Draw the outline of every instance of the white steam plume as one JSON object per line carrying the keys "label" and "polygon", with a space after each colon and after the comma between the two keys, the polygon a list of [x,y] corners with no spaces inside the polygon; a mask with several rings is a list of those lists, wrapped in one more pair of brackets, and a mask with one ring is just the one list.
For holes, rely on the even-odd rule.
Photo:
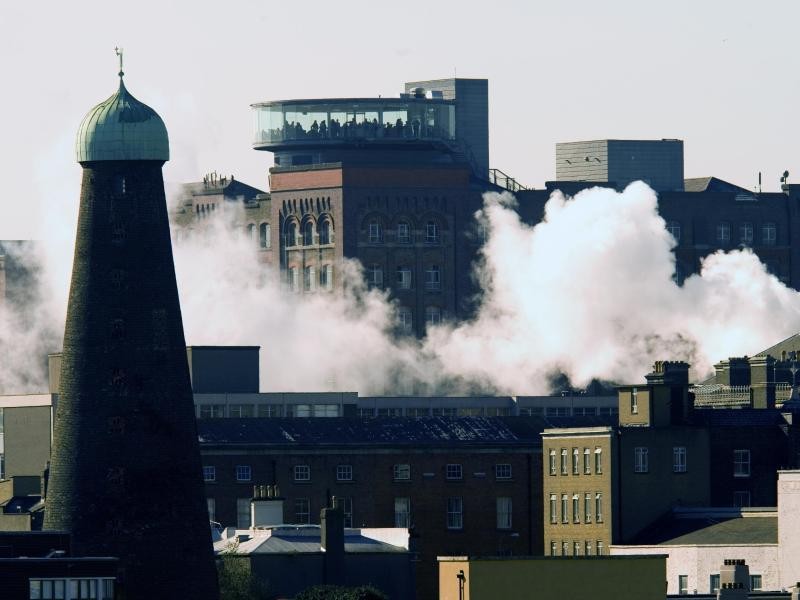
{"label": "white steam plume", "polygon": [[223,227],[212,230],[209,238],[176,245],[176,261],[188,344],[253,344],[262,346],[262,388],[275,391],[348,390],[369,394],[408,392],[466,393],[479,391],[521,394],[547,393],[551,376],[562,372],[578,387],[596,379],[638,382],[657,359],[688,360],[698,375],[706,375],[716,360],[761,349],[800,329],[800,296],[768,273],[750,250],[711,254],[703,263],[701,274],[688,278],[682,288],[673,283],[673,241],[657,211],[656,193],[640,182],[620,193],[599,187],[567,198],[556,192],[547,204],[544,221],[532,228],[520,222],[511,195],[487,194],[481,215],[489,232],[477,273],[482,289],[481,306],[473,321],[436,326],[422,342],[394,337],[394,308],[383,294],[365,289],[356,263],[347,263],[342,273],[346,290],[342,296],[320,294],[308,296],[283,293],[257,262],[251,241]]}

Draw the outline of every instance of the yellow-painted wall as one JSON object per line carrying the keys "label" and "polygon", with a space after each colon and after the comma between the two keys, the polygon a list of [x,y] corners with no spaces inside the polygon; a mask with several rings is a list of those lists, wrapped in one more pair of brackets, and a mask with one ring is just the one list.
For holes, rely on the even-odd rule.
{"label": "yellow-painted wall", "polygon": [[[653,556],[600,557],[580,558],[539,558],[440,559],[440,600],[587,600],[664,600],[666,593],[666,555]],[[465,572],[464,596],[460,598],[457,575],[460,570]]]}

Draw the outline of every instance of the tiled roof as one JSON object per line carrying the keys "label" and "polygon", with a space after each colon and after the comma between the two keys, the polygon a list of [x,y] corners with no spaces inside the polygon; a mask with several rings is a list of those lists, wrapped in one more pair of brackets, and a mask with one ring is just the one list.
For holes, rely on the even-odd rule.
{"label": "tiled roof", "polygon": [[751,194],[748,190],[715,177],[703,177],[699,178],[692,178],[684,179],[684,190],[687,192],[730,192],[738,194]]}
{"label": "tiled roof", "polygon": [[688,518],[671,516],[659,521],[643,532],[634,540],[633,544],[650,546],[655,545],[733,545],[756,544],[778,544],[778,521],[777,514],[773,512],[765,516],[733,516],[729,518],[709,517]]}

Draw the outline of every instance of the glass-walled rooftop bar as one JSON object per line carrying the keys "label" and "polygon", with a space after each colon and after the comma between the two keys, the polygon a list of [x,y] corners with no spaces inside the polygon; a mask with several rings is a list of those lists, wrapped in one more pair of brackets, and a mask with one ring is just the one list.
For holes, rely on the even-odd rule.
{"label": "glass-walled rooftop bar", "polygon": [[447,141],[455,139],[455,102],[440,99],[418,98],[380,99],[353,99],[297,100],[254,104],[255,128],[254,147],[268,149],[272,146],[324,143],[328,144],[364,140],[402,143],[416,141]]}

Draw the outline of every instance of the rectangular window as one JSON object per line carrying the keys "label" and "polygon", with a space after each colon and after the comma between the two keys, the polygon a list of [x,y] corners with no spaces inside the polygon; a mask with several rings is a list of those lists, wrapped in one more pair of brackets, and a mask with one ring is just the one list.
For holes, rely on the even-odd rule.
{"label": "rectangular window", "polygon": [[316,271],[315,267],[306,267],[304,270],[304,289],[308,292],[312,292],[316,290]]}
{"label": "rectangular window", "polygon": [[550,544],[550,556],[556,556],[557,554],[557,542],[555,541],[551,541]]}
{"label": "rectangular window", "polygon": [[678,473],[685,473],[687,470],[687,453],[685,447],[673,447],[673,472]]}
{"label": "rectangular window", "polygon": [[578,541],[574,541],[573,546],[573,556],[580,556],[581,547],[581,543]]}
{"label": "rectangular window", "polygon": [[568,453],[567,449],[563,448],[561,450],[561,475],[568,475]]}
{"label": "rectangular window", "polygon": [[591,474],[591,452],[589,448],[584,448],[584,474],[589,475]]}
{"label": "rectangular window", "polygon": [[446,479],[451,480],[458,480],[462,479],[462,464],[446,464]]}
{"label": "rectangular window", "polygon": [[569,554],[569,543],[566,541],[562,541],[561,544],[561,555],[564,556],[568,556]]}
{"label": "rectangular window", "polygon": [[730,241],[730,223],[719,223],[716,227],[716,236],[717,242],[721,245],[727,245]]}
{"label": "rectangular window", "polygon": [[775,245],[777,238],[777,232],[775,223],[765,223],[762,227],[762,241],[764,245]]}
{"label": "rectangular window", "polygon": [[259,404],[257,413],[258,417],[265,418],[274,418],[281,417],[282,411],[280,405],[264,404]]}
{"label": "rectangular window", "polygon": [[584,499],[584,519],[586,523],[590,523],[592,519],[592,498],[590,493],[586,493]]}
{"label": "rectangular window", "polygon": [[558,519],[557,510],[558,510],[557,505],[558,500],[556,494],[550,494],[550,523],[554,524],[557,523],[557,517]]}
{"label": "rectangular window", "polygon": [[572,471],[573,475],[579,475],[580,465],[580,456],[578,448],[572,448]]}
{"label": "rectangular window", "polygon": [[247,482],[251,481],[251,467],[248,465],[236,465],[236,482]]}
{"label": "rectangular window", "polygon": [[556,452],[553,448],[549,452],[549,457],[550,475],[557,475],[557,465]]}
{"label": "rectangular window", "polygon": [[425,272],[425,282],[424,286],[427,291],[438,291],[441,287],[441,271],[439,265],[430,265]]}
{"label": "rectangular window", "polygon": [[295,465],[293,468],[293,477],[295,482],[306,482],[310,481],[310,465]]}
{"label": "rectangular window", "polygon": [[337,481],[353,481],[353,472],[352,465],[337,465],[336,472],[336,477]]}
{"label": "rectangular window", "polygon": [[214,418],[224,418],[224,405],[214,404],[202,404],[199,408],[199,418],[203,419]]}
{"label": "rectangular window", "polygon": [[404,528],[408,528],[411,526],[410,517],[410,498],[406,497],[398,497],[394,499],[394,517],[395,527]]}
{"label": "rectangular window", "polygon": [[600,523],[603,521],[602,500],[602,493],[595,493],[595,516],[596,522]]}
{"label": "rectangular window", "polygon": [[451,497],[447,499],[447,529],[463,529],[463,512],[462,497]]}
{"label": "rectangular window", "polygon": [[734,457],[734,477],[750,477],[750,449],[736,449],[733,451]]}
{"label": "rectangular window", "polygon": [[333,286],[333,266],[329,264],[323,266],[320,272],[320,286],[325,290],[331,290]]}
{"label": "rectangular window", "polygon": [[210,521],[215,521],[215,498],[207,498],[207,510]]}
{"label": "rectangular window", "polygon": [[353,505],[351,497],[343,497],[341,498],[336,498],[336,507],[342,510],[343,515],[344,519],[344,528],[353,528]]}
{"label": "rectangular window", "polygon": [[596,544],[596,555],[601,556],[605,554],[603,541],[599,540],[598,540]]}
{"label": "rectangular window", "polygon": [[497,529],[511,529],[512,525],[512,499],[508,497],[498,497],[496,500],[496,513]]}
{"label": "rectangular window", "polygon": [[433,222],[428,222],[426,225],[426,243],[439,243],[439,228],[437,223]]}
{"label": "rectangular window", "polygon": [[595,456],[595,474],[602,474],[602,448],[596,448],[594,452]]}
{"label": "rectangular window", "polygon": [[751,505],[750,492],[745,490],[746,491],[734,491],[733,496],[733,506],[741,508],[742,507],[748,507]]}
{"label": "rectangular window", "polygon": [[216,479],[215,470],[215,466],[207,465],[203,465],[203,478],[205,482],[214,482]]}
{"label": "rectangular window", "polygon": [[401,266],[397,268],[397,285],[398,289],[407,290],[411,288],[411,280],[412,272],[410,268],[406,266]]}
{"label": "rectangular window", "polygon": [[410,480],[410,464],[395,464],[393,468],[393,476],[394,480],[398,481],[403,480]]}
{"label": "rectangular window", "polygon": [[750,574],[750,591],[762,591],[762,575],[758,574]]}
{"label": "rectangular window", "polygon": [[568,495],[564,494],[561,499],[561,509],[562,523],[568,523],[569,521],[568,508],[569,500]]}
{"label": "rectangular window", "polygon": [[634,450],[634,473],[648,473],[648,447],[636,447]]}
{"label": "rectangular window", "polygon": [[630,408],[632,414],[638,414],[638,391],[636,387],[631,390],[631,399]]}
{"label": "rectangular window", "polygon": [[307,498],[296,498],[294,503],[295,521],[296,524],[310,524],[310,500]]}
{"label": "rectangular window", "polygon": [[592,541],[588,540],[585,541],[585,545],[584,552],[585,556],[590,556],[592,555],[593,547]]}
{"label": "rectangular window", "polygon": [[720,574],[711,574],[710,577],[709,583],[710,593],[717,593],[720,588]]}
{"label": "rectangular window", "polygon": [[678,575],[678,591],[680,595],[688,595],[688,575]]}
{"label": "rectangular window", "polygon": [[376,222],[370,222],[369,225],[369,243],[378,243],[382,241],[382,228],[380,223]]}
{"label": "rectangular window", "polygon": [[290,267],[289,272],[289,278],[290,288],[293,293],[299,293],[300,289],[299,272],[298,267]]}
{"label": "rectangular window", "polygon": [[231,404],[229,407],[229,416],[232,418],[248,418],[253,417],[253,404]]}
{"label": "rectangular window", "polygon": [[580,498],[579,494],[574,494],[572,499],[573,521],[575,523],[580,523]]}
{"label": "rectangular window", "polygon": [[246,529],[250,527],[251,523],[250,519],[251,515],[251,498],[237,498],[237,528],[242,529]]}
{"label": "rectangular window", "polygon": [[408,223],[402,222],[397,224],[397,239],[398,243],[410,243],[410,227]]}
{"label": "rectangular window", "polygon": [[512,478],[512,464],[495,464],[495,478],[499,480],[508,480]]}

